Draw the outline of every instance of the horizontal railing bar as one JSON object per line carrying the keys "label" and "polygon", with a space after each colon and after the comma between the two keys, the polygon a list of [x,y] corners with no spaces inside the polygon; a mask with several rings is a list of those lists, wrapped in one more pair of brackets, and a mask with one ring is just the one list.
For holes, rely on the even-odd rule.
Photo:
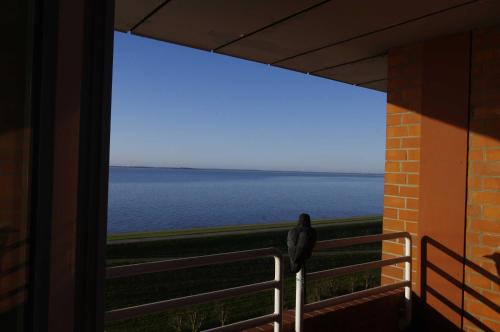
{"label": "horizontal railing bar", "polygon": [[343,247],[362,244],[377,242],[385,240],[389,240],[399,238],[410,238],[410,234],[406,232],[396,232],[392,233],[377,234],[373,235],[348,238],[333,239],[333,240],[318,241],[315,246],[314,251]]}
{"label": "horizontal railing bar", "polygon": [[282,257],[281,252],[275,248],[264,248],[262,249],[258,249],[201,256],[184,258],[172,259],[160,261],[119,266],[107,268],[106,273],[106,278],[118,278],[144,274],[169,271],[203,266],[216,264],[220,264],[259,258],[269,256]]}
{"label": "horizontal railing bar", "polygon": [[281,282],[277,280],[273,280],[264,282],[231,288],[204,293],[183,297],[156,302],[107,311],[105,315],[105,321],[111,321],[127,319],[158,312],[182,306],[200,304],[246,294],[253,293],[275,288],[280,287]]}
{"label": "horizontal railing bar", "polygon": [[396,264],[404,262],[410,262],[411,258],[408,256],[404,256],[395,258],[364,263],[352,265],[325,270],[313,272],[307,274],[307,280],[314,280],[329,277],[336,277],[353,273],[374,269],[379,268],[385,266]]}
{"label": "horizontal railing bar", "polygon": [[376,287],[340,296],[304,305],[304,312],[312,311],[320,309],[326,307],[336,305],[343,303],[370,296],[398,289],[404,287],[410,286],[410,281],[406,281],[383,286]]}
{"label": "horizontal railing bar", "polygon": [[[160,261],[111,267],[106,270],[106,278],[116,278],[197,267],[255,259],[271,256],[281,260],[284,256],[277,248],[264,248],[251,250],[194,257],[172,259]],[[105,316],[105,321],[123,320],[184,306],[204,303],[241,295],[259,292],[269,289],[281,289],[282,283],[279,279],[270,281],[177,298],[108,311]],[[308,311],[322,308],[393,290],[403,287],[411,287],[410,280],[398,283],[372,288],[305,305],[303,310]],[[404,262],[411,263],[411,255],[396,258],[359,264],[310,273],[308,277],[312,280],[327,277],[334,277]],[[337,239],[318,242],[314,251],[376,242],[400,238],[406,238],[411,240],[410,234],[406,232],[399,232],[348,238]],[[212,332],[227,331],[238,331],[273,322],[279,323],[281,319],[279,313],[275,313],[207,330]]]}
{"label": "horizontal railing bar", "polygon": [[205,332],[237,332],[270,323],[275,322],[279,320],[279,314],[270,314],[258,317],[222,326],[202,331]]}

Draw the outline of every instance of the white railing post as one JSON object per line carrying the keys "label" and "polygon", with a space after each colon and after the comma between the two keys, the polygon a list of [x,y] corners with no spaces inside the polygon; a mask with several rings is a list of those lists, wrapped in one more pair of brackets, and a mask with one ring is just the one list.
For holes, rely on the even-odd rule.
{"label": "white railing post", "polygon": [[405,262],[405,274],[404,279],[409,282],[409,285],[405,287],[405,314],[406,322],[409,326],[410,322],[411,324],[412,312],[411,285],[412,265],[411,238],[408,234],[408,237],[405,237],[405,250],[404,255],[411,258],[409,261]]}
{"label": "white railing post", "polygon": [[[308,274],[305,269],[300,270],[296,275],[295,332],[303,332],[303,318],[304,312],[312,311],[383,293],[399,289],[404,288],[405,306],[405,319],[408,325],[411,325],[412,305],[411,281],[412,275],[412,252],[411,235],[406,232],[396,232],[348,238],[320,241],[315,246],[314,251],[338,248],[348,246],[370,243],[401,238],[405,238],[405,245],[404,256],[388,259],[339,267],[327,270],[317,271]],[[307,280],[316,280],[321,278],[334,277],[380,268],[386,266],[404,263],[404,281],[393,283],[388,285],[378,286],[344,295],[337,296],[327,299],[305,304],[305,299],[307,288]]]}
{"label": "white railing post", "polygon": [[283,260],[279,257],[275,255],[275,280],[279,282],[279,286],[275,288],[274,293],[274,313],[278,315],[277,321],[274,322],[274,332],[282,332],[283,316],[283,274],[284,270],[283,265]]}
{"label": "white railing post", "polygon": [[296,309],[295,316],[295,332],[303,332],[303,322],[304,300],[304,296],[305,278],[304,267],[298,272],[296,274],[296,296],[295,311]]}
{"label": "white railing post", "polygon": [[219,290],[186,296],[128,307],[110,310],[105,312],[105,321],[108,322],[133,318],[181,307],[206,303],[249,294],[253,294],[273,289],[275,302],[273,313],[205,330],[209,332],[220,332],[241,331],[273,323],[275,332],[283,332],[282,326],[283,314],[283,283],[284,263],[282,254],[277,248],[263,248],[250,250],[194,257],[178,258],[159,261],[111,267],[106,268],[106,277],[110,279],[183,269],[248,260],[252,260],[258,257],[271,256],[275,259],[275,273],[274,280],[272,280]]}

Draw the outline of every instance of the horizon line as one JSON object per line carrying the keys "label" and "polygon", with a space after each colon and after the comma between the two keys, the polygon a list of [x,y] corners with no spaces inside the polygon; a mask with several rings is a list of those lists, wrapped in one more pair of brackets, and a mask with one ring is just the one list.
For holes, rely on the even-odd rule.
{"label": "horizon line", "polygon": [[376,173],[378,172],[359,172],[337,171],[317,171],[295,170],[286,170],[254,169],[250,169],[228,168],[207,168],[201,167],[165,166],[156,166],[134,165],[109,165],[109,167],[140,168],[151,168],[166,169],[189,170],[208,170],[231,171],[242,171],[265,172],[282,172],[305,173],[333,173],[337,174],[370,175],[384,175],[384,172]]}

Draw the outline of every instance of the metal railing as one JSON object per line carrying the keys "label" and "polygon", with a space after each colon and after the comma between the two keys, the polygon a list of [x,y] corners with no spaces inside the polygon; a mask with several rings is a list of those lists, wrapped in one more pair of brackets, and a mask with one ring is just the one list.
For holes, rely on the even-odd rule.
{"label": "metal railing", "polygon": [[[404,256],[400,257],[364,263],[308,273],[301,269],[296,276],[295,332],[303,332],[303,316],[304,312],[312,311],[326,307],[343,303],[397,289],[405,287],[406,321],[411,322],[411,238],[408,232],[400,232],[322,241],[317,243],[314,251],[324,250],[401,238],[405,238],[405,245]],[[274,289],[274,313],[206,330],[212,332],[239,331],[274,322],[274,332],[282,332],[283,310],[283,256],[277,248],[264,248],[244,251],[175,259],[106,268],[106,277],[112,279],[161,272],[248,260],[266,257],[274,257],[275,265],[275,275],[273,280],[220,290],[166,300],[134,306],[107,311],[105,315],[106,322],[128,319],[189,305],[194,305]],[[330,277],[335,277],[378,268],[405,262],[404,281],[382,286],[375,287],[304,305],[304,289],[307,281]]]}
{"label": "metal railing", "polygon": [[239,331],[274,322],[274,332],[282,331],[283,309],[283,257],[280,251],[275,248],[264,248],[244,251],[175,259],[106,268],[106,278],[119,278],[145,274],[183,269],[255,259],[265,257],[274,257],[275,265],[275,275],[273,280],[236,287],[166,300],[107,311],[105,315],[106,322],[128,319],[136,317],[159,312],[183,306],[200,304],[232,297],[250,294],[267,290],[274,289],[274,313],[206,330],[213,332]]}
{"label": "metal railing", "polygon": [[[298,272],[296,276],[296,295],[295,332],[303,332],[303,318],[304,312],[312,311],[326,307],[343,303],[397,289],[405,287],[405,304],[406,308],[405,312],[407,323],[411,322],[411,263],[412,259],[411,246],[411,237],[409,233],[405,232],[381,234],[321,241],[316,244],[314,251],[350,246],[400,238],[405,238],[405,245],[404,256],[395,258],[364,263],[320,271],[305,274],[303,269]],[[307,280],[315,280],[328,277],[336,277],[362,271],[374,269],[405,262],[404,277],[404,281],[388,285],[380,286],[335,297],[308,304],[304,304],[304,285],[307,286]]]}

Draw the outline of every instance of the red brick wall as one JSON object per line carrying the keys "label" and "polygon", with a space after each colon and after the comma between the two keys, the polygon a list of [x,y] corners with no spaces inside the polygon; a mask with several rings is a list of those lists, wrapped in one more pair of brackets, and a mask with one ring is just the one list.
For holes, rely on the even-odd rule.
{"label": "red brick wall", "polygon": [[470,118],[467,219],[466,242],[466,255],[464,307],[465,311],[464,327],[465,331],[477,331],[489,329],[500,332],[500,314],[493,309],[500,304],[500,287],[498,283],[500,264],[500,81],[500,27],[479,30],[474,32],[472,42]]}
{"label": "red brick wall", "polygon": [[[455,200],[453,210],[465,211],[467,218],[461,218],[458,212],[452,221],[455,226],[433,232],[432,238],[438,242],[455,241],[450,235],[455,233],[453,227],[460,228],[458,234],[462,234],[465,227],[465,244],[462,250],[451,249],[447,244],[440,251],[448,249],[449,259],[459,263],[465,254],[465,275],[454,278],[459,284],[449,286],[449,281],[438,282],[443,287],[455,287],[457,292],[462,291],[460,286],[463,282],[464,302],[451,305],[434,298],[430,303],[441,301],[440,305],[448,306],[448,313],[461,313],[464,309],[463,320],[449,319],[454,325],[462,324],[465,331],[500,331],[500,317],[498,311],[500,300],[499,272],[500,266],[500,26],[473,31],[469,37],[471,41],[470,54],[469,104],[466,109],[469,115],[468,133],[467,175],[463,174],[461,179],[455,178],[461,173],[456,171],[453,186],[467,196],[467,202]],[[418,299],[422,297],[420,281],[422,263],[420,259],[421,241],[431,227],[428,218],[424,218],[423,201],[438,203],[444,196],[429,188],[428,173],[422,171],[421,158],[425,160],[427,171],[433,163],[450,163],[450,157],[426,159],[426,149],[421,133],[430,129],[422,127],[437,121],[462,128],[464,124],[457,124],[453,117],[443,117],[447,112],[433,116],[422,102],[426,95],[437,93],[425,88],[425,72],[427,61],[433,61],[426,43],[390,50],[388,67],[387,128],[384,204],[384,232],[407,231],[413,235],[414,245],[413,252],[414,258],[413,285]],[[386,284],[402,279],[403,271],[401,266],[382,269],[382,283]],[[383,254],[385,258],[401,255],[403,251],[402,243],[388,242],[383,244]],[[448,320],[446,312],[435,307],[438,312]],[[434,120],[422,122],[421,114]],[[467,188],[455,185],[462,181],[467,183]],[[430,271],[436,281],[440,278],[434,271]],[[451,274],[445,266],[440,265],[446,273]],[[457,156],[456,163],[462,163],[462,158]],[[450,176],[445,172],[441,172],[443,177]],[[437,168],[443,168],[442,164],[436,164]],[[457,98],[465,99],[461,93]],[[428,197],[434,193],[436,197]],[[467,148],[465,139],[463,145]]]}
{"label": "red brick wall", "polygon": [[466,219],[466,180],[467,176],[470,61],[471,33],[462,33],[429,41],[424,43],[423,70],[421,160],[420,187],[420,203],[419,238],[421,247],[420,266],[420,301],[419,311],[422,327],[427,329],[446,330],[452,326],[460,328],[462,323],[461,310],[463,306],[462,284],[464,277],[463,262]]}
{"label": "red brick wall", "polygon": [[[384,189],[384,231],[388,232],[399,231],[406,231],[414,236],[418,234],[419,200],[420,152],[421,117],[420,113],[421,107],[422,65],[421,58],[422,48],[420,44],[391,51],[388,60],[389,80],[388,84],[387,107],[386,155]],[[382,270],[382,283],[386,284],[401,280],[403,276],[403,265],[386,267]],[[403,254],[403,243],[396,241],[384,241],[383,246],[383,258],[392,258]],[[417,247],[418,242],[415,238],[413,253],[415,260],[418,254]],[[416,270],[417,264],[414,264],[413,281],[418,277]]]}

